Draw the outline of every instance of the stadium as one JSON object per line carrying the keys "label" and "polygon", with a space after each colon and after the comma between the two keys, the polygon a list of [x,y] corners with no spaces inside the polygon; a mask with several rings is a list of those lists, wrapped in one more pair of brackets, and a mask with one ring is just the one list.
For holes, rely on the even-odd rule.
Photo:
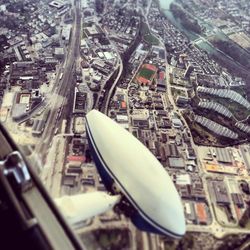
{"label": "stadium", "polygon": [[141,85],[151,85],[156,76],[157,70],[156,66],[155,66],[151,64],[143,64],[139,72],[136,77],[136,81]]}

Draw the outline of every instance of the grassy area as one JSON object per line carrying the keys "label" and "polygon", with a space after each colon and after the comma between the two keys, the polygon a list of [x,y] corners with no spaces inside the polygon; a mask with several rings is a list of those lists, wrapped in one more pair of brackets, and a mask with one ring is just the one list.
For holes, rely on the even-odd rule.
{"label": "grassy area", "polygon": [[216,101],[227,107],[234,115],[238,120],[242,120],[246,118],[247,118],[248,115],[250,115],[250,110],[249,110],[241,105],[235,102],[231,102],[227,99],[220,99]]}
{"label": "grassy area", "polygon": [[248,222],[246,226],[247,229],[250,230],[250,222]]}
{"label": "grassy area", "polygon": [[139,75],[139,76],[149,80],[151,80],[151,79],[155,72],[149,69],[145,68],[144,68],[140,70]]}
{"label": "grassy area", "polygon": [[157,38],[150,33],[151,34],[147,34],[144,36],[144,40],[150,44],[155,45],[159,45],[159,42]]}
{"label": "grassy area", "polygon": [[222,98],[208,95],[203,95],[201,96],[210,100],[210,101],[214,101],[219,103],[226,107],[233,113],[236,118],[236,119],[241,120],[246,119],[249,114],[250,116],[250,110],[249,110],[243,106],[237,103],[226,98]]}
{"label": "grassy area", "polygon": [[142,23],[141,32],[143,38],[145,42],[149,43],[151,45],[159,45],[159,40],[153,35],[151,33],[147,24],[146,23]]}
{"label": "grassy area", "polygon": [[186,111],[183,115],[189,127],[193,137],[196,144],[201,145],[213,146],[214,145],[218,146],[223,145],[229,145],[230,143],[230,139],[221,137],[217,135],[213,135],[211,131],[205,128],[199,124],[193,121],[193,117],[187,112]]}
{"label": "grassy area", "polygon": [[247,98],[246,95],[246,87],[244,86],[240,87],[236,87],[234,88],[230,88],[235,91],[241,95],[245,98]]}
{"label": "grassy area", "polygon": [[224,40],[220,38],[213,38],[209,40],[215,47],[222,51],[227,55],[233,59],[235,61],[242,65],[245,69],[249,69],[250,67],[250,57],[249,53],[233,41],[229,39],[230,40]]}
{"label": "grassy area", "polygon": [[203,127],[199,124],[197,123],[193,123],[195,124],[191,124],[190,127],[191,133],[193,134],[194,140],[197,144],[206,144],[208,145],[212,143],[212,144],[216,143],[217,140],[216,139],[214,136],[212,136],[209,130]]}

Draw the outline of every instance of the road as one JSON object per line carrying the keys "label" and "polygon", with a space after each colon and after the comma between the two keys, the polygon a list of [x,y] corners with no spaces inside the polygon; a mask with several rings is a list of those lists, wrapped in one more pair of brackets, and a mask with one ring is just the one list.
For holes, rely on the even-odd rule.
{"label": "road", "polygon": [[[199,174],[202,180],[203,184],[204,190],[206,194],[208,205],[210,208],[211,215],[212,219],[212,223],[211,224],[206,226],[202,225],[187,225],[187,231],[192,232],[200,232],[209,233],[213,234],[216,238],[222,238],[226,236],[226,235],[235,234],[249,233],[249,230],[242,228],[232,227],[228,227],[220,225],[217,221],[217,219],[213,209],[212,208],[212,202],[208,188],[207,179],[209,177],[214,176],[214,174],[210,174],[205,171],[202,166],[202,164],[199,158],[198,149],[197,150],[198,147],[194,142],[192,135],[190,138],[191,145],[195,152],[197,157],[199,169]],[[167,79],[168,79],[167,86],[167,91],[169,100],[173,107],[173,112],[176,112],[180,117],[183,123],[190,133],[191,134],[189,127],[178,108],[176,105],[171,92],[171,87],[169,74],[171,69],[171,65],[167,65],[166,71]]]}
{"label": "road", "polygon": [[[55,130],[57,126],[57,115],[58,109],[64,105],[67,100],[68,93],[72,89],[73,85],[68,85],[72,83],[75,67],[75,62],[79,56],[79,52],[81,33],[81,22],[80,5],[80,1],[76,0],[74,8],[75,14],[75,18],[74,23],[72,27],[71,38],[70,43],[68,49],[68,53],[65,61],[64,72],[62,79],[57,78],[58,86],[55,90],[50,107],[50,114],[47,121],[42,137],[40,139],[40,143],[38,143],[35,150],[41,157],[44,162],[46,156],[49,143],[52,139]],[[59,73],[60,75],[61,69]]]}
{"label": "road", "polygon": [[[58,135],[53,138],[53,140],[51,148],[47,156],[47,162],[45,166],[44,164],[43,170],[40,176],[43,182],[50,194],[52,198],[57,198],[61,196],[61,182],[63,175],[63,169],[64,165],[62,164],[64,161],[65,155],[64,153],[66,149],[66,140],[65,138],[66,134],[61,134],[63,135]],[[66,135],[68,136],[72,136],[71,133],[70,135]]]}
{"label": "road", "polygon": [[109,90],[105,90],[108,91],[109,91],[107,96],[104,100],[103,105],[103,112],[104,114],[108,114],[108,108],[114,89],[116,86],[122,74],[123,70],[123,65],[120,55],[119,58],[119,64],[118,62],[119,71],[117,76],[113,84]]}
{"label": "road", "polygon": [[[110,76],[107,81],[109,80],[109,79],[118,68],[119,68],[119,71],[115,80],[110,89],[105,91],[108,91],[107,96],[105,92],[101,110],[104,114],[108,114],[108,108],[114,89],[119,81],[123,71],[123,64],[122,59],[118,50],[114,42],[110,39],[109,34],[109,33],[105,28],[103,29],[105,32],[110,44],[111,44],[113,49],[118,57],[118,59],[116,63],[116,67]],[[99,93],[96,103],[97,107],[98,106],[100,95],[100,94]],[[104,89],[104,87],[102,87],[102,91]],[[101,91],[99,92],[100,93]]]}

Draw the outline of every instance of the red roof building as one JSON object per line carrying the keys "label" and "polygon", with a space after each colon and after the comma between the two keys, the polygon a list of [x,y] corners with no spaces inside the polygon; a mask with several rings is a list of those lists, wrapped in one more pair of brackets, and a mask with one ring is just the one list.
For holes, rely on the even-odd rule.
{"label": "red roof building", "polygon": [[71,155],[67,157],[67,160],[70,161],[78,161],[85,162],[86,159],[85,156],[75,156]]}
{"label": "red roof building", "polygon": [[199,223],[203,224],[207,224],[207,220],[208,218],[206,208],[204,203],[196,203],[195,206],[196,211]]}

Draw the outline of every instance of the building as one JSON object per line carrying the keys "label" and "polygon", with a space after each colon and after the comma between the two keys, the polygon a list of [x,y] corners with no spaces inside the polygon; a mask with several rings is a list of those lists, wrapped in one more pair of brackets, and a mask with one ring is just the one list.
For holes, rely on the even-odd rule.
{"label": "building", "polygon": [[174,157],[169,157],[168,160],[168,166],[172,168],[183,168],[184,170],[185,166],[185,163],[183,159],[182,158]]}
{"label": "building", "polygon": [[157,83],[157,90],[163,92],[167,91],[166,90],[166,86],[165,73],[166,72],[162,71],[160,72],[159,73],[159,77]]}
{"label": "building", "polygon": [[211,181],[212,186],[215,197],[216,203],[219,205],[228,205],[230,204],[230,200],[228,194],[225,184],[223,181]]}
{"label": "building", "polygon": [[22,119],[26,116],[28,111],[29,111],[30,107],[31,94],[28,92],[26,93],[17,93],[15,97],[15,102],[12,108],[12,116],[13,120],[17,121]]}
{"label": "building", "polygon": [[177,96],[176,99],[176,103],[178,107],[186,107],[189,103],[190,105],[190,101],[191,99],[187,97],[181,96]]}
{"label": "building", "polygon": [[216,157],[218,162],[227,163],[232,164],[232,153],[230,153],[228,148],[216,148]]}
{"label": "building", "polygon": [[76,86],[75,90],[74,101],[73,109],[73,113],[85,113],[86,111],[87,94],[86,92],[80,92]]}
{"label": "building", "polygon": [[239,225],[242,227],[247,227],[245,226],[249,224],[250,214],[250,204],[248,203],[246,208],[241,217],[239,221]]}
{"label": "building", "polygon": [[206,225],[208,221],[207,207],[206,207],[205,203],[204,203],[198,202],[200,203],[195,203],[195,209],[197,217],[198,223],[201,224]]}
{"label": "building", "polygon": [[71,34],[71,25],[64,25],[63,27],[61,36],[67,46],[69,43],[69,42]]}
{"label": "building", "polygon": [[176,184],[179,185],[191,185],[191,178],[189,174],[179,174],[177,175],[176,176]]}
{"label": "building", "polygon": [[174,128],[180,129],[184,126],[183,125],[180,119],[178,118],[173,118],[172,120],[172,124]]}
{"label": "building", "polygon": [[165,143],[168,141],[168,134],[167,133],[163,133],[162,131],[161,136],[161,140],[164,144]]}
{"label": "building", "polygon": [[96,25],[91,25],[93,26],[87,27],[84,29],[85,34],[89,37],[98,38],[100,38],[103,34],[103,32],[100,27]]}
{"label": "building", "polygon": [[185,202],[184,204],[185,216],[189,222],[190,221],[193,224],[195,224],[197,220],[195,211],[194,204],[193,202]]}
{"label": "building", "polygon": [[11,64],[10,71],[10,83],[14,85],[15,84],[16,84],[18,80],[26,81],[29,80],[35,80],[39,81],[40,78],[41,80],[42,74],[42,70],[40,66],[36,63],[28,61],[22,61],[18,62],[14,62]]}
{"label": "building", "polygon": [[210,172],[214,172],[224,174],[222,173],[226,174],[237,175],[237,168],[233,166],[225,166],[221,164],[209,163],[204,163],[207,171]]}
{"label": "building", "polygon": [[64,5],[63,1],[55,0],[49,3],[50,8],[51,7],[55,7],[53,8],[59,9],[63,7]]}
{"label": "building", "polygon": [[62,47],[57,47],[56,49],[55,47],[54,54],[55,58],[59,60],[62,60],[64,57],[64,48]]}
{"label": "building", "polygon": [[85,130],[85,120],[83,116],[75,116],[73,122],[73,132],[76,134],[83,134]]}
{"label": "building", "polygon": [[241,145],[240,147],[240,151],[243,157],[244,161],[245,164],[249,172],[250,172],[250,156],[249,158],[250,153],[250,149],[249,147],[245,145]]}
{"label": "building", "polygon": [[120,123],[128,123],[129,119],[127,115],[123,115],[117,114],[116,117],[117,122]]}
{"label": "building", "polygon": [[177,147],[176,144],[166,144],[165,150],[166,156],[167,158],[172,157],[179,157],[180,155]]}
{"label": "building", "polygon": [[192,147],[188,147],[186,150],[187,159],[190,160],[196,160],[196,155],[194,149]]}
{"label": "building", "polygon": [[91,178],[87,177],[85,178],[81,178],[81,184],[85,186],[94,186],[95,185],[95,181],[94,178]]}
{"label": "building", "polygon": [[74,175],[68,174],[70,175],[64,175],[62,179],[62,185],[71,187],[75,187],[77,183],[76,178],[76,176]]}
{"label": "building", "polygon": [[34,136],[38,136],[42,134],[46,123],[43,119],[35,119],[32,127],[32,133]]}
{"label": "building", "polygon": [[68,174],[72,174],[79,175],[83,173],[81,172],[83,172],[81,167],[81,163],[78,164],[77,162],[70,162],[66,167],[66,173]]}
{"label": "building", "polygon": [[136,127],[143,129],[141,128],[148,129],[149,127],[149,122],[147,118],[142,119],[144,118],[139,119],[141,118],[132,118],[132,124],[135,128]]}
{"label": "building", "polygon": [[237,193],[232,193],[231,195],[233,203],[240,208],[243,208],[244,206],[244,202],[241,194]]}
{"label": "building", "polygon": [[184,76],[187,80],[189,78],[194,69],[194,67],[193,66],[189,64],[184,74]]}
{"label": "building", "polygon": [[45,111],[45,112],[41,118],[39,118],[35,119],[32,127],[32,134],[35,136],[40,136],[43,132],[49,115],[50,111]]}
{"label": "building", "polygon": [[194,115],[194,121],[198,123],[209,130],[213,133],[214,133],[220,136],[227,137],[231,139],[236,139],[238,138],[238,134],[226,127],[205,117],[197,115]]}

